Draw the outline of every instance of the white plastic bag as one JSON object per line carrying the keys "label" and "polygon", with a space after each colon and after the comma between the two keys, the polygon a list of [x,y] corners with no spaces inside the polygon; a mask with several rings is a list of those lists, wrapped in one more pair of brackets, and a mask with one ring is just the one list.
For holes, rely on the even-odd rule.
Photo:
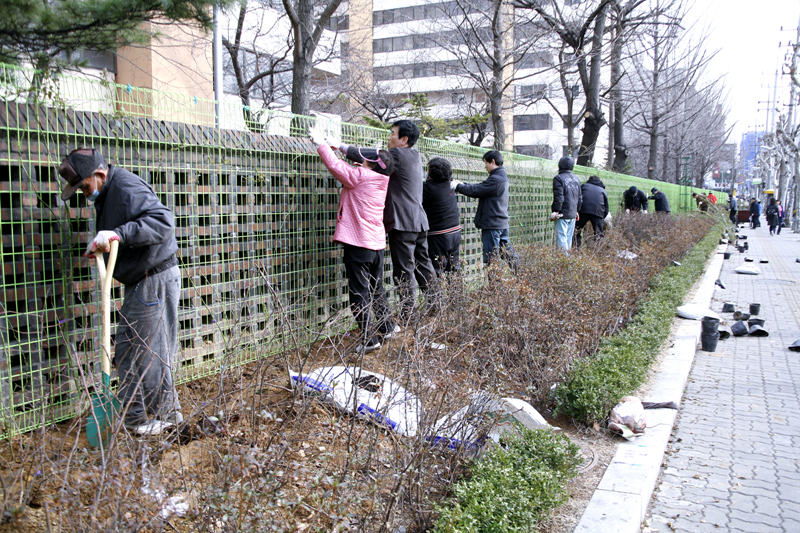
{"label": "white plastic bag", "polygon": [[704,306],[696,304],[685,304],[677,308],[677,315],[683,318],[695,320],[702,320],[703,317],[710,317],[720,319],[719,315],[708,308]]}
{"label": "white plastic bag", "polygon": [[617,253],[617,257],[622,259],[633,260],[637,258],[638,258],[638,254],[636,254],[627,250],[625,250]]}
{"label": "white plastic bag", "polygon": [[740,274],[757,275],[761,273],[759,268],[754,265],[749,265],[745,264],[740,266],[735,269],[735,273],[736,272]]}
{"label": "white plastic bag", "polygon": [[646,421],[644,408],[641,402],[638,398],[631,396],[627,396],[622,398],[618,404],[611,411],[608,427],[612,432],[619,434],[628,440],[630,440],[644,433],[646,428]]}
{"label": "white plastic bag", "polygon": [[413,437],[417,434],[421,409],[419,400],[404,388],[394,383],[383,375],[355,367],[334,366],[321,368],[302,375],[289,370],[292,387],[301,385],[304,391],[320,395],[323,400],[333,403],[337,409],[362,418],[406,436]]}
{"label": "white plastic bag", "polygon": [[496,399],[485,393],[476,393],[472,395],[470,403],[452,414],[440,418],[435,424],[432,435],[427,438],[429,442],[455,449],[461,448],[477,452],[490,440],[498,443],[502,434],[513,429],[516,424],[529,429],[547,429],[551,427],[543,417],[528,403],[520,399],[508,398]]}

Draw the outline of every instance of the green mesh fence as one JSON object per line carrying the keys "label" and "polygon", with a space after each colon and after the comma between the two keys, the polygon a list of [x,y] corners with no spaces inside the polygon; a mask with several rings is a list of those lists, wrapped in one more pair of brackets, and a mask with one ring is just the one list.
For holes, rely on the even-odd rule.
{"label": "green mesh fence", "polygon": [[[314,119],[276,111],[250,110],[238,105],[220,104],[218,116],[213,101],[125,86],[78,76],[52,76],[31,70],[0,66],[0,216],[3,301],[0,311],[0,436],[6,437],[85,413],[87,395],[99,378],[99,289],[93,264],[81,256],[94,231],[94,211],[81,194],[63,203],[56,168],[68,151],[79,146],[97,147],[111,163],[129,169],[146,180],[174,213],[183,281],[179,330],[181,350],[176,359],[176,377],[181,383],[217,372],[223,367],[244,364],[276,348],[279,316],[318,325],[347,308],[347,291],[340,248],[331,243],[340,187],[322,165],[305,132]],[[555,163],[506,153],[511,189],[512,240],[517,244],[551,241],[554,226],[547,221]],[[417,145],[425,160],[438,155],[450,159],[457,179],[473,183],[486,176],[479,148],[422,138]],[[476,201],[460,196],[463,231],[462,255],[468,276],[478,273],[481,254],[480,234],[472,225]],[[653,185],[645,180],[579,167],[575,172],[584,176],[595,172],[604,180],[614,207],[632,183],[647,191]],[[385,142],[386,132],[357,125],[331,123],[345,142],[369,146]],[[675,207],[678,203],[678,186],[659,184]],[[122,287],[116,285],[111,296],[121,306]]]}

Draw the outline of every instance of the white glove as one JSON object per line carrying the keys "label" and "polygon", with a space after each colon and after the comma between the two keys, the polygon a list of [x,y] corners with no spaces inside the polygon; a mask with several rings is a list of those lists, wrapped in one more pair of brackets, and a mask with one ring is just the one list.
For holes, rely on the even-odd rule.
{"label": "white glove", "polygon": [[462,182],[458,180],[451,180],[450,184],[450,188],[453,190],[455,190],[456,189],[458,185],[462,184]]}
{"label": "white glove", "polygon": [[120,241],[120,236],[113,231],[108,230],[104,230],[99,232],[89,244],[86,249],[84,256],[90,258],[94,258],[96,252],[110,252],[110,242],[114,240]]}
{"label": "white glove", "polygon": [[551,221],[555,221],[563,217],[563,216],[561,213],[557,212],[552,212],[548,219]]}

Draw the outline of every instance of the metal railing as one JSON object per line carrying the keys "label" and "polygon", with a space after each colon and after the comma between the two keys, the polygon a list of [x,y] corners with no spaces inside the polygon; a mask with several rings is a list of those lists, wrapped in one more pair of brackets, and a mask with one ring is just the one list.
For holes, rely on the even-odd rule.
{"label": "metal railing", "polygon": [[[68,151],[77,146],[98,147],[111,163],[129,169],[146,180],[175,215],[183,288],[180,306],[180,353],[176,359],[176,377],[183,382],[218,372],[224,366],[246,364],[275,346],[276,301],[289,316],[318,324],[347,308],[347,289],[340,249],[332,243],[340,187],[323,166],[305,132],[315,117],[300,117],[278,111],[254,111],[229,103],[220,104],[222,128],[215,128],[214,101],[114,84],[106,80],[60,74],[58,78],[28,69],[0,66],[0,255],[3,297],[0,313],[0,437],[23,432],[81,414],[99,371],[99,293],[93,267],[80,255],[94,232],[94,213],[81,194],[63,203],[56,168]],[[506,153],[511,186],[511,236],[515,244],[551,241],[554,226],[548,222],[555,162]],[[450,159],[456,179],[473,183],[486,177],[480,148],[423,138],[416,144],[425,162],[436,155]],[[463,230],[462,256],[468,276],[479,272],[481,239],[472,222],[477,201],[459,196]],[[615,207],[630,184],[649,191],[647,180],[576,167],[579,175],[599,174]],[[331,121],[345,142],[366,145],[385,143],[386,131]],[[679,186],[658,184],[676,206]],[[119,306],[122,288],[117,285],[111,294]]]}

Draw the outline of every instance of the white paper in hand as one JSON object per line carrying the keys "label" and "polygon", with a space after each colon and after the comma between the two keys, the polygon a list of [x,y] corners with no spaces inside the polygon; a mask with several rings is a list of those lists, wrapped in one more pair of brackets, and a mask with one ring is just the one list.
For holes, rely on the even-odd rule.
{"label": "white paper in hand", "polygon": [[341,116],[315,112],[311,114],[317,118],[313,127],[309,127],[309,132],[312,136],[313,142],[316,134],[320,140],[321,138],[321,143],[325,143],[334,148],[338,148],[341,143]]}

